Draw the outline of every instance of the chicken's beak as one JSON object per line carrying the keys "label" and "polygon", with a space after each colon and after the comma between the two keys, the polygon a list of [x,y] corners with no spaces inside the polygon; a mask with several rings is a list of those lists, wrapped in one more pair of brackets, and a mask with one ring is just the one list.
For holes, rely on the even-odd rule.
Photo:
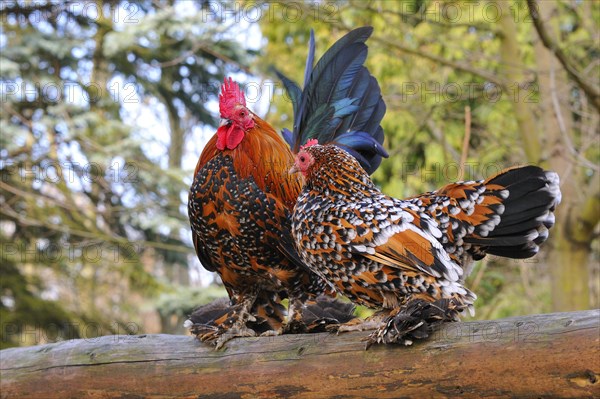
{"label": "chicken's beak", "polygon": [[289,174],[291,175],[292,174],[298,173],[300,171],[298,167],[297,167],[295,163],[289,170],[288,173]]}
{"label": "chicken's beak", "polygon": [[224,118],[223,117],[220,121],[219,127],[222,127],[228,125],[231,121],[231,120]]}

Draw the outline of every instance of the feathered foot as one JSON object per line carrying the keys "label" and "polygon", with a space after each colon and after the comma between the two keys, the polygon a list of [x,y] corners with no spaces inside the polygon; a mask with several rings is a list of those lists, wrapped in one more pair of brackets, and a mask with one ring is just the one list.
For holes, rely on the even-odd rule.
{"label": "feathered foot", "polygon": [[442,322],[458,321],[458,313],[463,309],[452,299],[442,299],[431,302],[426,301],[422,299],[414,299],[409,301],[404,305],[393,312],[383,323],[378,329],[365,339],[367,349],[374,344],[393,344],[411,345],[414,340],[427,338]]}
{"label": "feathered foot", "polygon": [[354,314],[355,307],[352,303],[344,302],[324,296],[319,296],[314,303],[309,303],[303,313],[303,321],[306,326],[306,332],[310,333],[325,332],[332,330],[336,331],[342,323],[347,323],[353,320],[359,320]]}
{"label": "feathered foot", "polygon": [[341,324],[328,326],[327,330],[330,332],[342,333],[356,331],[362,331],[373,330],[377,328],[382,324],[385,319],[389,314],[389,310],[381,310],[368,317],[364,320],[356,317],[348,321]]}
{"label": "feathered foot", "polygon": [[304,300],[297,298],[290,298],[288,311],[289,317],[287,321],[283,327],[283,334],[297,334],[306,332],[306,326],[302,319],[302,313],[304,305]]}
{"label": "feathered foot", "polygon": [[287,316],[287,308],[281,304],[281,295],[278,293],[266,291],[261,291],[258,296],[250,313],[256,317],[256,320],[248,322],[247,326],[256,332],[259,336],[274,336],[282,334],[285,320]]}
{"label": "feathered foot", "polygon": [[256,331],[247,327],[247,323],[260,323],[260,321],[248,311],[255,299],[255,295],[244,299],[235,305],[228,306],[225,300],[215,301],[196,310],[184,324],[200,341],[214,344],[216,349],[220,349],[228,341],[237,337],[257,336]]}
{"label": "feathered foot", "polygon": [[255,331],[244,326],[244,322],[240,322],[241,326],[236,325],[215,337],[211,336],[206,339],[200,338],[201,340],[205,340],[208,342],[214,342],[216,351],[220,349],[229,341],[235,338],[242,337],[254,337],[257,335]]}
{"label": "feathered foot", "polygon": [[321,294],[317,299],[301,301],[299,300],[291,302],[290,311],[290,319],[284,328],[284,334],[312,333],[332,331],[336,331],[339,326],[357,318],[353,314],[355,308],[353,304],[340,301]]}
{"label": "feathered foot", "polygon": [[204,324],[194,324],[191,330],[197,337],[200,341],[214,344],[217,350],[223,347],[224,344],[230,340],[239,337],[252,337],[257,335],[255,331],[245,326],[248,321],[256,320],[253,316],[248,313],[234,311],[226,314],[220,319],[215,321],[216,325]]}
{"label": "feathered foot", "polygon": [[221,318],[229,311],[231,306],[227,298],[218,298],[212,302],[197,308],[194,311],[184,323],[184,328],[189,328],[191,333],[198,336],[208,333],[217,329],[217,326],[215,321]]}
{"label": "feathered foot", "polygon": [[[225,342],[236,337],[253,336],[276,336],[284,333],[288,334],[301,333],[314,333],[330,331],[336,331],[340,324],[359,320],[353,315],[354,305],[324,296],[320,296],[313,300],[309,300],[303,309],[300,302],[296,302],[292,309],[294,315],[289,323],[284,326],[284,321],[287,314],[286,308],[281,304],[281,296],[277,293],[261,291],[255,301],[249,314],[244,315],[241,310],[242,304],[231,305],[227,298],[220,298],[195,310],[191,316],[184,324],[200,341],[214,343],[220,348]],[[242,320],[247,320],[243,326]]]}

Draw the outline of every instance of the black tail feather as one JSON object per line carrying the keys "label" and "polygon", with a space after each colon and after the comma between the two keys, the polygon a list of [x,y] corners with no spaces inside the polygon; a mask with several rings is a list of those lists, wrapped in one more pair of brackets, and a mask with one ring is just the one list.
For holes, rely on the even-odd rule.
{"label": "black tail feather", "polygon": [[536,254],[539,250],[539,245],[548,239],[548,229],[554,225],[554,211],[561,199],[558,175],[535,166],[528,166],[507,170],[486,181],[486,185],[500,185],[509,193],[502,203],[505,207],[499,215],[501,221],[483,237],[476,234],[465,237],[465,241],[475,246],[489,254],[512,258],[527,258]]}

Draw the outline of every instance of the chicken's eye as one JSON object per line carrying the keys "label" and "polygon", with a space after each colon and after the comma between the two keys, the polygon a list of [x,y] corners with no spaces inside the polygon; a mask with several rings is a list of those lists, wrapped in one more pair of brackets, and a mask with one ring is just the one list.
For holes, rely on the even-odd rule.
{"label": "chicken's eye", "polygon": [[245,111],[241,111],[240,114],[241,117],[245,117],[246,115]]}
{"label": "chicken's eye", "polygon": [[300,162],[305,162],[306,160],[307,159],[303,156],[300,156],[299,158]]}

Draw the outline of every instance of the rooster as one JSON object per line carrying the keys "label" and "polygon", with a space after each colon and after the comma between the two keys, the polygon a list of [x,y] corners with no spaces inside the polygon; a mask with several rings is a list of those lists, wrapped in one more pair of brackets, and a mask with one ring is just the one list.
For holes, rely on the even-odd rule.
{"label": "rooster", "polygon": [[[226,79],[221,89],[219,104],[222,123],[203,151],[197,164],[189,194],[188,209],[194,245],[199,259],[207,270],[217,272],[229,294],[231,306],[217,321],[216,328],[198,336],[201,340],[215,342],[219,347],[229,338],[257,334],[247,323],[266,323],[271,327],[264,333],[275,334],[285,331],[303,331],[301,312],[306,303],[320,295],[334,292],[327,282],[311,271],[298,256],[292,239],[290,215],[303,184],[299,176],[287,174],[294,154],[309,138],[334,143],[352,153],[369,173],[373,172],[387,154],[382,146],[383,132],[380,123],[386,109],[378,84],[363,65],[367,55],[366,41],[373,31],[370,26],[351,31],[334,44],[313,67],[315,47],[314,36],[311,31],[305,74],[304,90],[279,72],[293,104],[294,114],[293,130],[285,129],[280,136],[270,125],[247,108],[243,92],[232,79]],[[289,297],[290,308],[287,322],[283,323],[278,302]]]}
{"label": "rooster", "polygon": [[554,210],[561,198],[558,175],[535,166],[525,166],[505,170],[485,180],[450,184],[438,190],[405,200],[396,199],[381,193],[358,162],[344,150],[331,145],[318,145],[312,139],[297,154],[291,172],[301,172],[306,181],[293,212],[292,231],[299,254],[311,270],[335,286],[337,291],[347,296],[355,303],[380,310],[372,319],[360,325],[340,326],[340,331],[356,329],[377,328],[367,339],[369,345],[376,343],[411,343],[415,339],[427,337],[436,324],[444,321],[457,320],[459,313],[466,309],[472,312],[475,296],[463,283],[473,261],[490,254],[512,258],[528,258],[537,253],[540,245],[548,238],[548,230],[554,223]]}

